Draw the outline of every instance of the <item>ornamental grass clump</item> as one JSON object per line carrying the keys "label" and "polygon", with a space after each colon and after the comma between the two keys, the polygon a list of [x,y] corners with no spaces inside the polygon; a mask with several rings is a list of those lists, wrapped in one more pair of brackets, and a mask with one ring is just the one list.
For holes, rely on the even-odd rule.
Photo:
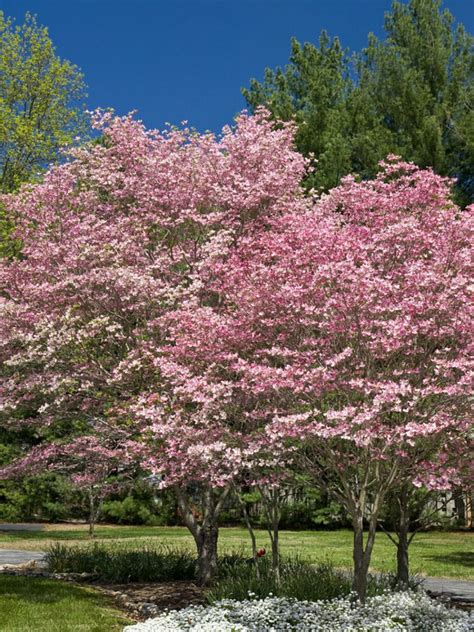
{"label": "ornamental grass clump", "polygon": [[50,547],[46,555],[46,560],[49,571],[59,573],[91,573],[99,580],[116,583],[139,582],[161,582],[179,580],[194,580],[196,576],[196,558],[192,553],[184,549],[177,549],[169,547],[148,545],[139,549],[133,549],[119,545],[106,545],[96,543],[86,546],[72,547],[56,544]]}
{"label": "ornamental grass clump", "polygon": [[349,595],[351,588],[351,579],[348,574],[335,570],[330,563],[324,563],[316,566],[299,558],[283,558],[280,565],[280,582],[275,576],[270,559],[263,558],[258,561],[259,573],[258,578],[254,562],[235,557],[221,560],[219,567],[219,577],[208,594],[210,603],[223,599],[229,599],[246,600],[250,594],[255,598],[265,598],[271,595],[313,601],[324,599],[329,599]]}

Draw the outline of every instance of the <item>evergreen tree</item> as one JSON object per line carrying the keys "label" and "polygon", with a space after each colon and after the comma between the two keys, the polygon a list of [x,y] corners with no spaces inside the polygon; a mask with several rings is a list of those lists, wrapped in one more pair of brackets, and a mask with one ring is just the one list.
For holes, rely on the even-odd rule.
{"label": "evergreen tree", "polygon": [[308,185],[324,191],[336,184],[342,175],[351,172],[359,173],[363,178],[373,176],[377,169],[378,161],[389,153],[394,153],[423,167],[432,166],[438,173],[457,178],[457,199],[464,204],[472,200],[474,193],[474,90],[472,81],[474,73],[473,39],[461,25],[455,25],[453,16],[446,10],[441,10],[440,0],[411,0],[405,4],[394,1],[391,10],[385,17],[386,40],[380,40],[370,33],[367,48],[350,59],[336,37],[331,41],[324,31],[317,46],[307,43],[303,46],[293,39],[289,65],[284,69],[266,70],[263,83],[252,79],[249,89],[242,89],[249,106],[267,105],[275,117],[286,119],[294,117],[299,127],[296,139],[298,149],[307,156],[313,152],[318,160],[318,169],[308,180]]}

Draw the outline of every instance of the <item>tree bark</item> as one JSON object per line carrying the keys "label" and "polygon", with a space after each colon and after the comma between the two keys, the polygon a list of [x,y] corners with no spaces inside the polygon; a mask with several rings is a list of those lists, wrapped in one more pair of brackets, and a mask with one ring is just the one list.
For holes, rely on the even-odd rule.
{"label": "tree bark", "polygon": [[212,582],[217,573],[217,556],[218,528],[217,523],[207,525],[199,530],[199,534],[194,538],[196,543],[198,554],[198,583],[202,586],[209,586]]}
{"label": "tree bark", "polygon": [[363,516],[361,513],[353,517],[353,528],[354,532],[353,547],[353,552],[354,574],[352,588],[357,594],[361,602],[365,602],[367,591],[368,571],[369,567],[371,551],[368,550],[368,544],[364,549],[364,533]]}
{"label": "tree bark", "polygon": [[88,534],[89,538],[95,538],[95,527],[96,517],[95,502],[94,495],[91,489],[89,492],[89,527]]}
{"label": "tree bark", "polygon": [[211,584],[217,572],[218,517],[229,492],[230,488],[226,488],[222,490],[217,500],[215,491],[209,485],[203,488],[202,500],[203,518],[200,524],[193,512],[185,490],[175,487],[180,511],[184,521],[193,536],[197,548],[198,566],[198,583],[203,586],[207,586]]}
{"label": "tree bark", "polygon": [[272,557],[272,569],[277,585],[280,585],[280,561],[279,538],[280,508],[281,499],[280,494],[280,490],[277,488],[273,488],[266,492],[262,489],[260,490],[263,504],[265,508],[265,512],[267,517],[267,529],[271,541]]}
{"label": "tree bark", "polygon": [[279,525],[278,520],[273,526],[273,535],[271,543],[272,549],[272,569],[275,576],[276,582],[278,586],[280,583],[280,562],[279,539]]}
{"label": "tree bark", "polygon": [[241,507],[242,513],[247,530],[249,534],[251,540],[252,550],[252,556],[255,568],[256,574],[257,579],[260,579],[260,571],[258,563],[257,546],[256,538],[254,530],[252,526],[250,517],[246,505],[241,496],[240,490],[234,486],[235,495]]}
{"label": "tree bark", "polygon": [[409,507],[409,495],[407,485],[404,485],[401,490],[399,500],[399,522],[397,528],[397,583],[402,586],[407,586],[409,581],[409,530],[410,526]]}

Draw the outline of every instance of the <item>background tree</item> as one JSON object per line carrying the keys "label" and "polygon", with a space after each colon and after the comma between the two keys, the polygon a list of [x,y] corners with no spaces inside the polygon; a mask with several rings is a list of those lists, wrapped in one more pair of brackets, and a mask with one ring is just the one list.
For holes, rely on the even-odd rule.
{"label": "background tree", "polygon": [[[48,164],[60,160],[60,150],[74,143],[76,138],[87,133],[88,125],[84,110],[85,86],[82,74],[69,61],[61,59],[56,53],[46,27],[38,25],[34,16],[27,14],[23,24],[17,25],[0,11],[0,192],[10,192],[16,190],[23,182],[35,180]],[[12,218],[7,218],[0,204],[0,256],[11,255],[17,251],[17,245],[9,239],[12,226]]]}
{"label": "background tree", "polygon": [[0,12],[0,191],[10,191],[16,189],[23,182],[32,178],[49,163],[57,160],[60,149],[74,142],[74,138],[86,130],[86,121],[81,101],[85,97],[83,77],[76,67],[69,62],[58,57],[46,28],[38,25],[35,18],[31,14],[26,15],[24,24],[16,25]]}
{"label": "background tree", "polygon": [[250,84],[250,88],[242,91],[248,102],[253,108],[264,105],[271,111],[274,117],[280,120],[295,120],[299,126],[296,135],[297,148],[305,155],[314,155],[318,162],[318,168],[308,179],[308,185],[325,190],[337,185],[341,177],[349,172],[352,168],[350,143],[347,134],[347,108],[346,103],[352,87],[349,75],[348,58],[337,37],[332,40],[324,30],[319,37],[319,47],[306,43],[302,46],[296,39],[292,38],[290,62],[285,69],[266,69],[264,81],[260,83],[254,79]]}
{"label": "background tree", "polygon": [[110,436],[110,432],[99,436],[91,435],[78,437],[71,442],[40,445],[33,449],[23,458],[15,461],[0,471],[1,477],[18,478],[46,471],[62,473],[74,489],[82,491],[87,500],[87,511],[89,527],[89,537],[94,537],[96,524],[100,517],[105,498],[121,488],[130,486],[131,481],[137,473],[140,459],[140,446],[130,441],[123,435]]}
{"label": "background tree", "polygon": [[441,10],[441,0],[411,0],[407,4],[395,1],[392,5],[392,11],[385,16],[386,39],[382,42],[371,33],[368,46],[358,58],[359,91],[368,95],[375,113],[389,132],[390,150],[422,167],[431,166],[438,173],[455,177],[458,181],[458,193],[466,203],[472,200],[474,193],[474,130],[473,97],[474,61],[473,40],[461,24],[455,26],[453,17],[448,10]]}
{"label": "background tree", "polygon": [[308,43],[303,46],[293,39],[289,66],[284,69],[266,70],[263,83],[252,80],[249,88],[242,91],[251,107],[265,104],[276,117],[287,121],[294,116],[299,128],[296,138],[298,149],[306,155],[314,154],[318,162],[318,170],[306,181],[309,187],[325,190],[338,183],[341,176],[350,172],[373,178],[377,170],[378,161],[389,153],[394,153],[423,167],[430,166],[439,174],[457,178],[456,194],[463,205],[472,201],[474,193],[474,89],[473,85],[474,67],[473,39],[460,24],[455,26],[453,16],[446,10],[441,12],[439,0],[411,0],[406,4],[394,1],[391,10],[385,17],[386,38],[382,41],[370,33],[367,49],[353,57],[353,66],[336,38],[331,42],[326,33],[322,33],[318,47]]}

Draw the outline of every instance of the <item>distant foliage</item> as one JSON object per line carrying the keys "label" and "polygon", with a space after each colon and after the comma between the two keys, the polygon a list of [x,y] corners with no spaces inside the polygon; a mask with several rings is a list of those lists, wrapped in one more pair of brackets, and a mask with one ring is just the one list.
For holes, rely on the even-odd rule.
{"label": "distant foliage", "polygon": [[59,150],[74,142],[75,137],[83,133],[87,128],[82,101],[85,96],[85,88],[82,75],[74,65],[58,57],[46,28],[38,25],[34,16],[27,14],[23,25],[17,25],[0,11],[0,190],[5,192],[17,189],[21,183],[31,179],[51,162],[57,161]]}
{"label": "distant foliage", "polygon": [[407,3],[393,2],[392,9],[385,17],[386,38],[382,41],[370,33],[367,48],[351,57],[337,38],[331,39],[323,30],[317,46],[292,40],[289,64],[284,69],[266,70],[263,82],[253,79],[243,93],[252,108],[265,104],[277,119],[289,120],[294,118],[298,125],[296,140],[298,149],[307,156],[314,155],[318,168],[306,181],[308,187],[314,187],[319,191],[336,186],[344,175],[355,172],[364,178],[375,176],[378,161],[390,153],[394,153],[423,167],[430,166],[438,173],[457,178],[456,196],[463,206],[474,199],[474,62],[473,39],[460,24],[456,25],[449,11],[440,9],[441,0],[411,0]]}

